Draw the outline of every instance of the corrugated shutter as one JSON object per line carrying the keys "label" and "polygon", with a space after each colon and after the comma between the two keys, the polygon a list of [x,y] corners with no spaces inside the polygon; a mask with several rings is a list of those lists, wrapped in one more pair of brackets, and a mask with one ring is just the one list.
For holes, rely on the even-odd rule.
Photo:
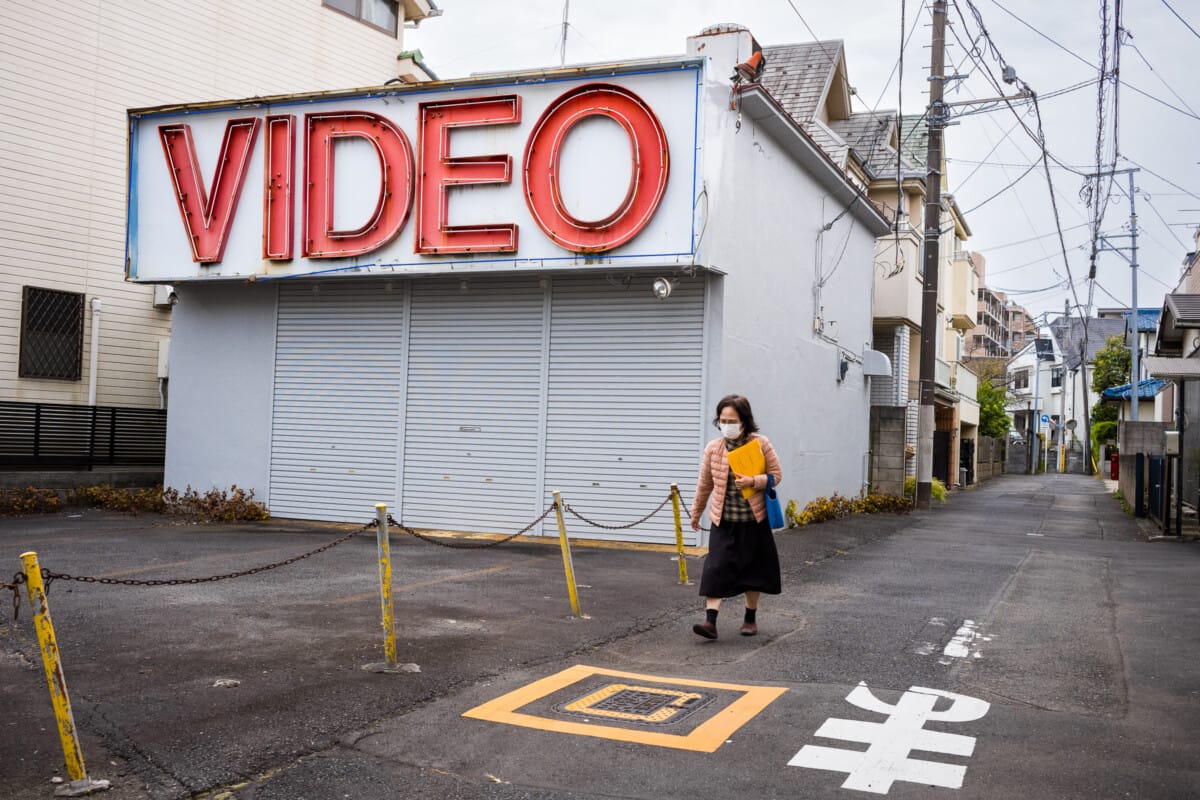
{"label": "corrugated shutter", "polygon": [[[612,525],[630,523],[644,515],[669,495],[669,484],[676,481],[688,496],[693,488],[700,456],[704,299],[704,278],[682,279],[666,301],[656,301],[649,290],[654,275],[640,275],[626,283],[601,276],[555,280],[553,286],[545,491],[560,489],[566,502],[591,520]],[[607,531],[567,518],[573,537],[674,542],[673,521],[669,507],[645,525],[626,531]],[[695,541],[685,517],[685,537]]]}
{"label": "corrugated shutter", "polygon": [[412,285],[411,318],[403,481],[403,523],[419,527],[513,533],[531,523],[539,513],[538,496],[540,416],[544,366],[544,293],[535,275],[466,278],[465,292],[460,280],[415,280]]}
{"label": "corrugated shutter", "polygon": [[375,502],[395,503],[396,497],[404,344],[403,283],[360,280],[316,283],[283,282],[279,290],[269,507],[277,517],[365,522],[373,517]]}

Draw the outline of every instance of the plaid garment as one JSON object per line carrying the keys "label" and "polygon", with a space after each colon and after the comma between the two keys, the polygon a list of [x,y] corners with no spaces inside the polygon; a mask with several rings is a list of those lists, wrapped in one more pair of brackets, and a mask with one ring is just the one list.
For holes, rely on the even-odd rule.
{"label": "plaid garment", "polygon": [[[751,507],[748,501],[742,494],[741,490],[736,487],[734,472],[730,469],[727,483],[725,500],[722,515],[722,523],[740,523],[756,521]],[[727,452],[743,445],[749,441],[749,437],[743,437],[736,441],[725,440]]]}

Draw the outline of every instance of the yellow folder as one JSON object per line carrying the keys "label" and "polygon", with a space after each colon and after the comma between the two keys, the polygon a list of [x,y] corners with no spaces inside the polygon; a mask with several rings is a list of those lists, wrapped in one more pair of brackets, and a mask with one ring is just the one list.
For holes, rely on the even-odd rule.
{"label": "yellow folder", "polygon": [[[751,439],[747,444],[727,452],[727,458],[731,468],[736,476],[757,476],[766,472],[765,458],[760,443],[757,439]],[[758,491],[753,488],[745,488],[741,490],[744,498],[748,499]]]}

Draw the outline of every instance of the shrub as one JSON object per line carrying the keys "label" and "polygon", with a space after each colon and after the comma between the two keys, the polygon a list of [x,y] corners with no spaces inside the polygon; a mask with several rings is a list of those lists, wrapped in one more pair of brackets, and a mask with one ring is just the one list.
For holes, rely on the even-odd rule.
{"label": "shrub", "polygon": [[71,503],[126,513],[161,513],[209,522],[228,522],[262,520],[269,518],[269,513],[264,504],[254,501],[254,490],[246,491],[234,485],[229,491],[213,489],[201,495],[189,486],[182,493],[174,489],[164,489],[160,486],[146,489],[123,489],[103,484],[73,491],[70,496]]}
{"label": "shrub", "polygon": [[99,508],[107,510],[130,513],[161,513],[164,509],[162,487],[138,489],[117,488],[105,483],[97,486],[80,488],[71,492],[68,499],[71,504]]}
{"label": "shrub", "polygon": [[818,523],[846,516],[850,514],[877,513],[905,513],[912,507],[907,498],[882,492],[873,492],[857,498],[849,498],[835,493],[830,497],[820,497],[808,502],[801,511],[796,500],[790,500],[785,510],[785,518],[789,527],[794,527]]}
{"label": "shrub", "polygon": [[261,503],[254,500],[254,490],[246,491],[234,485],[228,492],[214,488],[201,495],[188,486],[182,494],[174,489],[168,489],[162,494],[166,513],[176,515],[198,518],[205,521],[224,522],[265,520],[270,517],[268,509]]}
{"label": "shrub", "polygon": [[[947,490],[945,484],[936,478],[932,478],[931,491],[933,499],[939,502],[945,502]],[[906,498],[913,498],[915,501],[916,481],[914,476],[910,476],[905,479],[904,492]]]}
{"label": "shrub", "polygon": [[13,515],[54,512],[60,508],[60,501],[57,491],[50,489],[40,489],[30,486],[28,487],[0,490],[0,515]]}

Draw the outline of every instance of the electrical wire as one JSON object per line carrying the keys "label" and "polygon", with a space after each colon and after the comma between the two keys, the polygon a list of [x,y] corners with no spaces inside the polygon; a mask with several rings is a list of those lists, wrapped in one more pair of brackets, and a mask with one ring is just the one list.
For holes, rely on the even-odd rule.
{"label": "electrical wire", "polygon": [[1122,154],[1121,159],[1130,163],[1174,188],[1178,189],[1184,194],[1195,199],[1200,200],[1200,196],[1188,190],[1166,178],[1160,174],[1141,164],[1126,155]]}
{"label": "electrical wire", "polygon": [[1179,14],[1170,4],[1167,0],[1162,0],[1163,3],[1172,14],[1194,35],[1200,38],[1200,33]]}
{"label": "electrical wire", "polygon": [[[1097,66],[1060,43],[1003,6],[996,0],[991,0],[993,5],[1035,33],[1095,71]],[[1179,108],[1163,100],[1124,81],[1120,81],[1120,84],[1134,92],[1193,119],[1200,120],[1200,116]]]}

